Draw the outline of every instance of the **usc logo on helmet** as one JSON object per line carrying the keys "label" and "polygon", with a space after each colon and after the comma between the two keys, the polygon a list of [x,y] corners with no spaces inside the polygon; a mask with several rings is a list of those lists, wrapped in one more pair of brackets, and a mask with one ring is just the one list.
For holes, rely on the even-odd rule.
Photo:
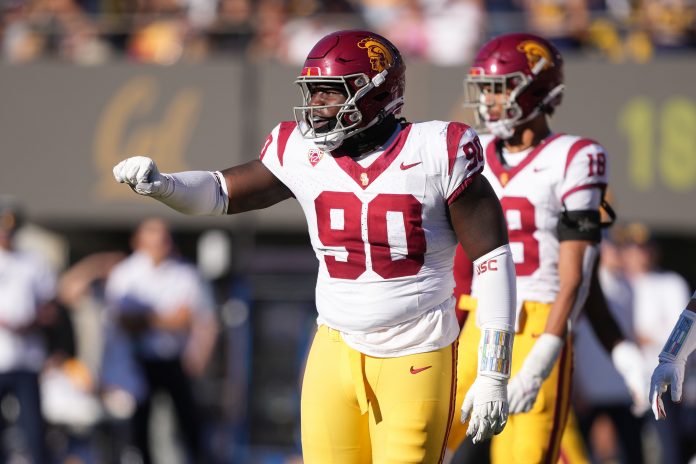
{"label": "usc logo on helmet", "polygon": [[534,70],[535,67],[542,58],[544,59],[544,63],[541,69],[535,71],[537,72],[548,69],[554,66],[554,62],[550,50],[538,42],[530,40],[526,40],[517,45],[517,50],[521,52],[525,53],[530,70]]}
{"label": "usc logo on helmet", "polygon": [[369,57],[372,69],[377,72],[380,72],[391,67],[393,63],[393,58],[392,54],[386,46],[370,36],[358,42],[358,47],[366,49]]}

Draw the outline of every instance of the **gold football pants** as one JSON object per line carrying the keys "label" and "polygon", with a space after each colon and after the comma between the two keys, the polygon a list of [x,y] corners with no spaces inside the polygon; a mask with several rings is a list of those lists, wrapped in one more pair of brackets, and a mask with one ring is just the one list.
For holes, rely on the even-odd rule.
{"label": "gold football pants", "polygon": [[[570,394],[572,367],[572,347],[569,335],[549,376],[543,384],[535,403],[529,412],[520,414],[510,415],[504,431],[491,440],[491,460],[494,464],[513,463],[555,463],[558,457],[561,438],[567,418],[570,401]],[[470,311],[459,337],[456,404],[459,411],[466,393],[476,377],[478,357],[477,353],[480,336],[480,331],[476,325],[475,300],[465,295],[460,300],[459,309]],[[515,375],[521,367],[525,358],[538,338],[544,331],[550,310],[551,304],[532,302],[524,302],[520,316],[520,331],[515,334],[512,359],[511,376]],[[458,420],[453,420],[447,447],[455,451],[465,438],[468,423],[463,424]]]}
{"label": "gold football pants", "polygon": [[419,463],[434,464],[442,461],[450,423],[454,415],[454,401],[456,353],[456,343],[436,351],[391,358],[378,358],[365,355],[349,347],[338,332],[321,325],[314,338],[308,358],[303,380],[301,406],[301,433],[304,464],[394,464]]}

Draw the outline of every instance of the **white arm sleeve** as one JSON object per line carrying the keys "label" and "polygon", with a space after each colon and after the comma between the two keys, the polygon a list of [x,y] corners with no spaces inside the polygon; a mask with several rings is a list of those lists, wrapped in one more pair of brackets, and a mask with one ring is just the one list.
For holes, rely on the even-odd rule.
{"label": "white arm sleeve", "polygon": [[477,322],[480,328],[494,328],[509,331],[513,330],[515,323],[516,291],[515,281],[516,277],[514,263],[509,245],[505,244],[480,257],[474,261],[474,267],[476,274],[476,286],[478,302],[477,311]]}
{"label": "white arm sleeve", "polygon": [[219,171],[214,172],[206,171],[187,171],[171,174],[161,173],[166,180],[164,182],[166,186],[161,193],[152,196],[168,206],[185,214],[198,215],[225,215],[228,207],[228,193],[225,178]]}
{"label": "white arm sleeve", "polygon": [[510,377],[511,355],[514,333],[516,299],[515,270],[509,245],[506,244],[482,256],[474,261],[474,268],[477,274],[477,293],[478,297],[477,322],[481,330],[481,338],[479,346],[479,375],[501,379],[506,379]]}

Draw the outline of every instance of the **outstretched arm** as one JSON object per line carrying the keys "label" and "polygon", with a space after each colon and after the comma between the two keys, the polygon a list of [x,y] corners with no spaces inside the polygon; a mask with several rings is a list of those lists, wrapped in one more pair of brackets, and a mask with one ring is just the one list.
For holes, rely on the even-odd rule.
{"label": "outstretched arm", "polygon": [[476,443],[502,431],[508,419],[507,384],[510,373],[515,311],[515,269],[508,243],[507,230],[500,203],[489,183],[483,176],[477,176],[463,193],[449,207],[453,227],[465,252],[473,258],[477,274],[477,291],[478,301],[477,318],[482,334],[480,342],[477,378],[465,397],[461,417],[462,421],[470,420],[467,434]]}
{"label": "outstretched arm", "polygon": [[126,183],[138,194],[153,197],[172,208],[185,214],[202,215],[218,215],[235,213],[268,207],[292,196],[288,188],[277,179],[260,161],[256,160],[221,171],[189,171],[177,173],[160,173],[154,161],[146,157],[139,156],[125,159],[112,169],[117,182]]}
{"label": "outstretched arm", "polygon": [[247,163],[223,170],[222,174],[225,180],[229,201],[227,214],[231,214],[269,207],[292,196],[290,190],[258,159]]}
{"label": "outstretched arm", "polygon": [[681,401],[685,367],[687,357],[696,349],[696,292],[695,292],[674,327],[659,357],[659,363],[651,377],[650,400],[653,412],[657,420],[666,419],[666,414],[661,396],[671,387],[671,401]]}

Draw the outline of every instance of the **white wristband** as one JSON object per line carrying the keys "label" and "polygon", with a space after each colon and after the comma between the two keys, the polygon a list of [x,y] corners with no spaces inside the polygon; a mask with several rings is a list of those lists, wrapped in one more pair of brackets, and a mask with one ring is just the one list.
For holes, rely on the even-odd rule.
{"label": "white wristband", "polygon": [[228,193],[225,178],[219,171],[214,172],[206,171],[187,171],[170,174],[162,173],[161,176],[165,178],[165,187],[161,193],[152,196],[168,206],[185,214],[198,215],[226,215],[228,204]]}
{"label": "white wristband", "polygon": [[485,376],[500,379],[508,379],[510,375],[513,342],[514,334],[510,331],[489,328],[482,330],[479,347],[478,370],[479,374]]}

